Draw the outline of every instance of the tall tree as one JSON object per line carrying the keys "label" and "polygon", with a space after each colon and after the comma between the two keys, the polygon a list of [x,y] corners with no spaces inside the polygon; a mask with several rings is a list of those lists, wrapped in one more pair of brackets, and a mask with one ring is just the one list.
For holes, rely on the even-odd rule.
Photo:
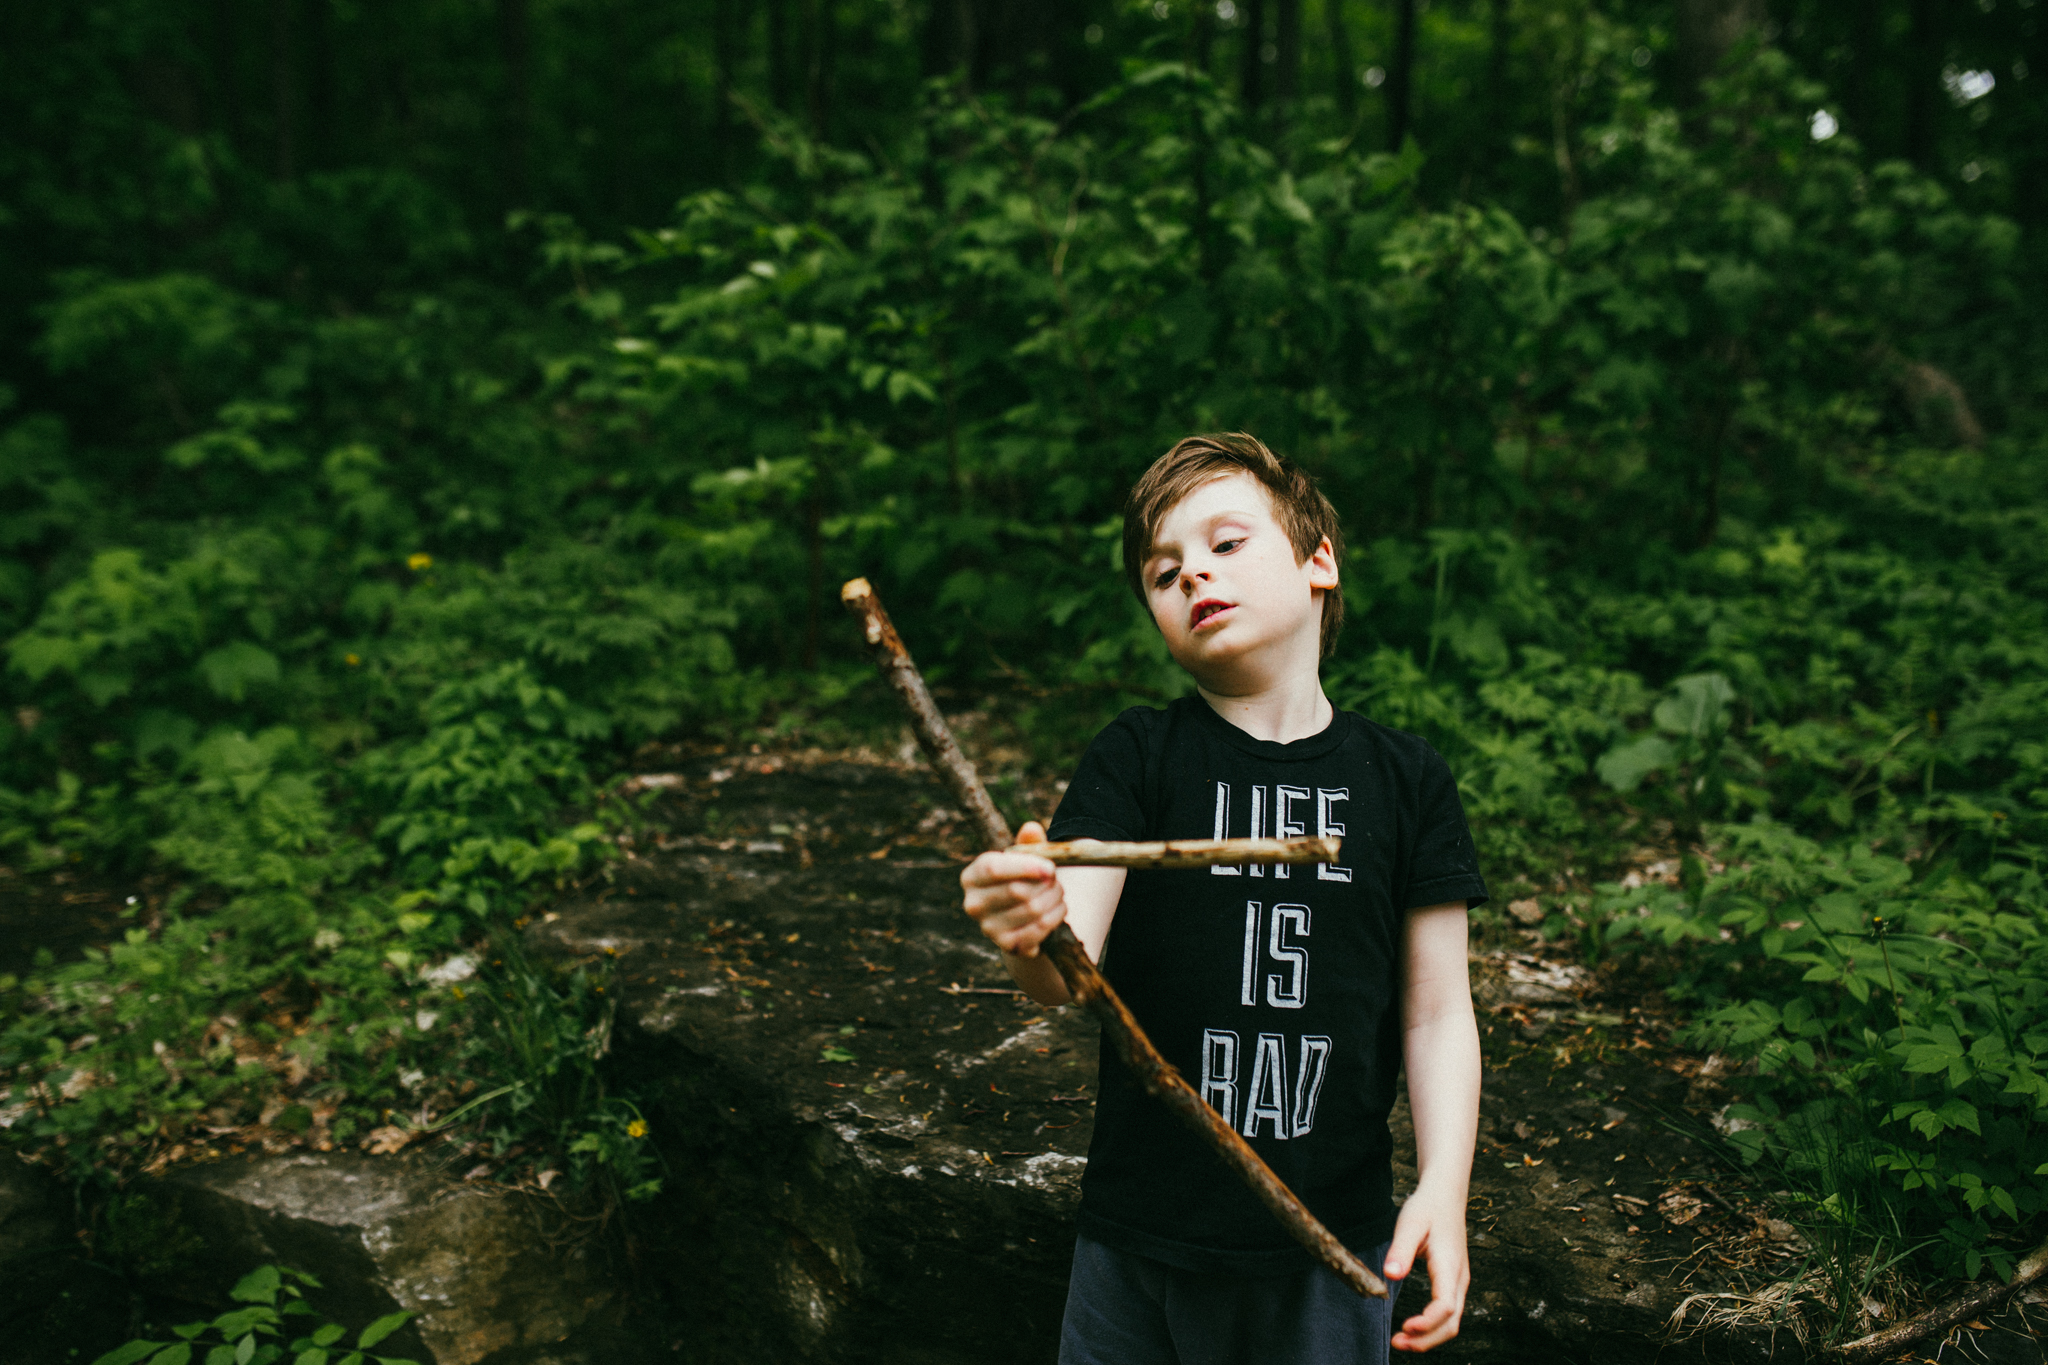
{"label": "tall tree", "polygon": [[1276,54],[1274,91],[1284,114],[1299,97],[1299,86],[1302,38],[1301,31],[1301,0],[1275,0],[1275,38]]}
{"label": "tall tree", "polygon": [[1905,82],[1905,147],[1908,158],[1923,171],[1932,172],[1934,168],[1940,73],[1944,58],[1944,38],[1940,7],[1936,0],[1911,0],[1911,37]]}
{"label": "tall tree", "polygon": [[532,73],[530,0],[497,0],[497,22],[500,60],[503,73],[504,102],[500,115],[501,131],[500,155],[504,179],[504,194],[510,206],[519,206],[527,199],[529,188],[529,164],[532,129]]}
{"label": "tall tree", "polygon": [[1417,12],[1417,0],[1397,0],[1397,27],[1395,48],[1385,84],[1389,111],[1389,150],[1398,151],[1409,134]]}
{"label": "tall tree", "polygon": [[1241,57],[1241,99],[1247,114],[1256,115],[1263,104],[1265,93],[1264,83],[1266,11],[1265,0],[1243,0],[1240,10],[1243,38]]}
{"label": "tall tree", "polygon": [[1349,27],[1345,19],[1343,0],[1324,0],[1324,11],[1333,76],[1334,95],[1338,109],[1348,120],[1356,114],[1358,78],[1351,49]]}
{"label": "tall tree", "polygon": [[810,126],[814,136],[829,140],[833,103],[833,89],[837,51],[837,18],[838,0],[808,0],[806,7],[806,105]]}
{"label": "tall tree", "polygon": [[296,171],[297,151],[295,138],[296,92],[293,11],[295,0],[270,0],[270,64],[274,127],[274,173],[280,179],[291,179]]}

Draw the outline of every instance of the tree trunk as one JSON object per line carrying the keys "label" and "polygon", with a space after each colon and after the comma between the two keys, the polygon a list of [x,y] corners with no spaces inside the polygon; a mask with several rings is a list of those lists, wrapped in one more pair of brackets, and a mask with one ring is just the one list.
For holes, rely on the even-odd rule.
{"label": "tree trunk", "polygon": [[[1678,57],[1682,81],[1681,98],[1689,102],[1697,98],[1700,83],[1715,73],[1728,53],[1764,20],[1763,0],[1679,0],[1677,18]],[[1932,0],[1916,0],[1918,4]]]}
{"label": "tree trunk", "polygon": [[1241,55],[1241,100],[1247,114],[1256,116],[1263,103],[1265,91],[1264,72],[1265,18],[1265,0],[1243,0],[1241,11],[1243,18],[1243,43]]}
{"label": "tree trunk", "polygon": [[295,0],[271,0],[270,59],[274,117],[274,173],[278,179],[290,180],[296,172],[295,111],[296,99],[292,10]]}
{"label": "tree trunk", "polygon": [[1905,141],[1907,158],[1922,171],[1933,175],[1938,114],[1937,106],[1943,38],[1938,0],[1911,0],[1911,53],[1907,60]]}
{"label": "tree trunk", "polygon": [[1299,96],[1299,84],[1302,40],[1301,29],[1301,0],[1276,0],[1274,93],[1284,119]]}
{"label": "tree trunk", "polygon": [[740,16],[733,0],[715,0],[713,14],[713,47],[715,70],[711,126],[714,144],[712,160],[716,176],[722,182],[730,176],[733,134],[731,112],[735,70],[739,60],[740,43],[737,28]]}
{"label": "tree trunk", "polygon": [[227,135],[230,145],[239,149],[243,139],[243,123],[240,80],[240,28],[234,0],[212,0],[211,52],[214,94],[212,114],[212,123]]}
{"label": "tree trunk", "polygon": [[1490,0],[1490,35],[1488,95],[1496,152],[1504,164],[1512,145],[1512,107],[1509,83],[1510,15],[1510,0]]}
{"label": "tree trunk", "polygon": [[309,68],[306,150],[307,161],[315,165],[333,165],[337,160],[337,131],[335,123],[334,58],[332,34],[331,0],[307,0],[307,44]]}
{"label": "tree trunk", "polygon": [[767,0],[766,9],[769,91],[771,101],[777,109],[785,113],[792,112],[792,82],[790,76],[790,55],[788,10],[791,0]]}
{"label": "tree trunk", "polygon": [[530,0],[497,0],[497,12],[500,58],[505,80],[505,102],[501,115],[502,133],[500,151],[508,208],[520,206],[528,197],[528,184],[531,119],[531,68]]}
{"label": "tree trunk", "polygon": [[1410,132],[1413,64],[1416,36],[1417,0],[1397,0],[1397,25],[1396,44],[1386,83],[1389,112],[1389,149],[1398,153]]}
{"label": "tree trunk", "polygon": [[1347,120],[1355,116],[1357,108],[1358,73],[1354,68],[1354,60],[1349,39],[1348,25],[1345,20],[1343,0],[1324,0],[1325,17],[1334,79],[1334,94],[1338,109]]}
{"label": "tree trunk", "polygon": [[812,135],[829,142],[836,50],[836,22],[837,0],[810,0],[807,9],[807,108]]}

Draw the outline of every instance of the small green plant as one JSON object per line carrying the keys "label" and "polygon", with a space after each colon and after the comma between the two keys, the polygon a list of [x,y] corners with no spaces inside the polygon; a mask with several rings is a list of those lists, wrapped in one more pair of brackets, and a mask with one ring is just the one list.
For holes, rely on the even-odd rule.
{"label": "small green plant", "polygon": [[270,1365],[288,1358],[296,1365],[417,1365],[411,1360],[371,1354],[370,1350],[406,1324],[414,1314],[403,1311],[382,1316],[357,1332],[353,1344],[346,1344],[347,1328],[323,1318],[306,1300],[303,1290],[322,1288],[318,1280],[308,1273],[268,1264],[249,1273],[232,1288],[229,1297],[241,1305],[211,1319],[175,1327],[172,1341],[136,1339],[98,1357],[92,1365],[235,1365]]}

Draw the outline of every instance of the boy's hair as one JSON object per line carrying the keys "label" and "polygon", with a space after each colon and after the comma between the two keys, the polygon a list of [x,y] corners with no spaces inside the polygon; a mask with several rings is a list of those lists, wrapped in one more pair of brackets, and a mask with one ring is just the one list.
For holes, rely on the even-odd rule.
{"label": "boy's hair", "polygon": [[[1122,542],[1124,570],[1130,587],[1141,602],[1147,601],[1143,570],[1159,526],[1167,512],[1196,489],[1220,477],[1248,472],[1270,492],[1278,521],[1294,549],[1298,564],[1305,561],[1327,537],[1338,565],[1343,564],[1344,542],[1337,514],[1312,476],[1247,433],[1191,435],[1155,461],[1131,489],[1125,504]],[[1343,622],[1344,602],[1341,582],[1324,593],[1320,638],[1322,655],[1330,654]]]}

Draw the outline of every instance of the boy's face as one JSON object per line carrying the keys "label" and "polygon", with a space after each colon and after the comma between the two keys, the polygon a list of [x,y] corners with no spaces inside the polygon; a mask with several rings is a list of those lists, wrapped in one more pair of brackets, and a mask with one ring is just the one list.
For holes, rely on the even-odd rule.
{"label": "boy's face", "polygon": [[1313,674],[1320,656],[1321,591],[1337,586],[1338,575],[1327,539],[1302,562],[1275,514],[1269,491],[1251,474],[1233,474],[1206,483],[1168,510],[1157,529],[1144,568],[1147,602],[1171,655],[1205,687],[1228,691],[1270,685],[1277,670],[1305,667]]}

